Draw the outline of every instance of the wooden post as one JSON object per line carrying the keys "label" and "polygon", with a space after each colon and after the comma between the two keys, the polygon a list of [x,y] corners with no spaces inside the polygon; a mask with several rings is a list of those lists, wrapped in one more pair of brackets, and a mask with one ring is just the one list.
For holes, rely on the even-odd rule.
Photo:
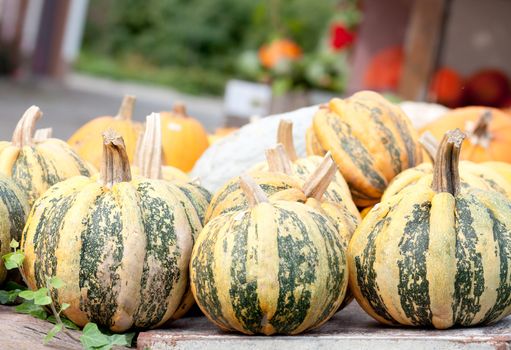
{"label": "wooden post", "polygon": [[415,0],[412,10],[405,43],[405,58],[400,83],[398,89],[398,93],[402,98],[410,100],[424,100],[426,96],[430,78],[435,68],[443,31],[445,15],[448,5],[449,0]]}

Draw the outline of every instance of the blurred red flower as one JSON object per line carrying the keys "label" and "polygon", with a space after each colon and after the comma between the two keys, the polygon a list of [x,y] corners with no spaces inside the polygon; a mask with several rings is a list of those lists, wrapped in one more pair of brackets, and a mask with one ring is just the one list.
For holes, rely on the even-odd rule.
{"label": "blurred red flower", "polygon": [[330,28],[330,44],[331,48],[335,51],[339,51],[348,46],[354,41],[355,37],[354,33],[350,31],[341,23],[333,23]]}

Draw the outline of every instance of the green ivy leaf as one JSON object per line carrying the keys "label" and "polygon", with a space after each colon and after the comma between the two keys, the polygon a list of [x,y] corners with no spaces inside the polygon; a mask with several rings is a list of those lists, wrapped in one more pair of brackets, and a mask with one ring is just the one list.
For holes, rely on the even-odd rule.
{"label": "green ivy leaf", "polygon": [[24,314],[28,314],[40,319],[45,320],[47,319],[48,315],[46,311],[42,306],[33,304],[33,301],[25,301],[25,302],[17,306],[16,305],[15,311]]}
{"label": "green ivy leaf", "polygon": [[131,346],[135,333],[117,334],[112,334],[108,332],[103,332],[99,329],[97,325],[93,323],[88,323],[84,328],[80,340],[85,350],[107,350],[111,349],[114,345],[123,346]]}
{"label": "green ivy leaf", "polygon": [[19,297],[20,297],[26,300],[33,300],[34,298],[34,292],[30,290],[26,290],[19,293]]}
{"label": "green ivy leaf", "polygon": [[17,252],[12,252],[7,254],[3,256],[2,257],[5,263],[6,270],[10,270],[21,267],[24,259],[24,254],[19,251],[15,251]]}
{"label": "green ivy leaf", "polygon": [[19,246],[19,242],[14,239],[12,239],[10,243],[10,247],[13,249],[17,249]]}
{"label": "green ivy leaf", "polygon": [[67,309],[68,307],[69,309],[70,304],[66,303],[62,303],[60,308],[60,312],[61,312]]}
{"label": "green ivy leaf", "polygon": [[10,304],[14,302],[17,298],[20,291],[19,289],[15,290],[0,290],[0,304]]}
{"label": "green ivy leaf", "polygon": [[109,341],[108,337],[99,330],[98,326],[94,323],[87,323],[83,329],[82,334],[80,337],[80,341],[85,350],[90,350],[109,345]]}
{"label": "green ivy leaf", "polygon": [[[75,324],[73,322],[66,318],[61,316],[60,318],[62,323],[63,323],[66,328],[74,330],[80,330],[80,328]],[[51,315],[46,319],[50,322],[55,324],[57,323],[56,319],[54,315]]]}
{"label": "green ivy leaf", "polygon": [[56,334],[60,332],[62,329],[62,324],[56,324],[46,335],[43,340],[43,342],[45,345],[54,338]]}
{"label": "green ivy leaf", "polygon": [[34,300],[34,304],[38,305],[42,305],[42,306],[46,305],[50,305],[52,302],[52,301],[51,297],[50,297],[46,295],[46,296],[35,297]]}
{"label": "green ivy leaf", "polygon": [[60,278],[56,277],[53,277],[49,279],[49,285],[54,288],[57,289],[62,287],[63,285],[64,287],[64,283]]}

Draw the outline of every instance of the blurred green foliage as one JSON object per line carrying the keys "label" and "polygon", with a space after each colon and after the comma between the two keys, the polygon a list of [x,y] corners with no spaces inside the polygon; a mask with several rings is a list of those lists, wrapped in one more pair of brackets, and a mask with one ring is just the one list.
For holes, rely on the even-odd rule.
{"label": "blurred green foliage", "polygon": [[83,51],[77,65],[77,69],[121,79],[125,78],[150,81],[171,86],[190,93],[222,94],[225,80],[235,75],[237,62],[242,52],[249,49],[255,49],[277,36],[287,36],[295,41],[306,51],[316,49],[340,0],[322,0],[318,1],[304,0],[90,0],[89,14],[84,37]]}

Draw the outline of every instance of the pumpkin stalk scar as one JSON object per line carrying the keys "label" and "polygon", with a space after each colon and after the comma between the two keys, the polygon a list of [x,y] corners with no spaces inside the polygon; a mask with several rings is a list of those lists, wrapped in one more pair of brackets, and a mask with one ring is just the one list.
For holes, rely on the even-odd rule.
{"label": "pumpkin stalk scar", "polygon": [[122,182],[127,182],[131,181],[131,173],[129,161],[123,138],[114,131],[110,129],[103,134],[104,143],[103,144],[103,160],[101,166],[100,175],[98,180],[100,184],[110,189],[117,183]]}
{"label": "pumpkin stalk scar", "polygon": [[293,175],[291,160],[283,145],[279,143],[274,148],[266,149],[265,153],[268,165],[270,172],[280,172],[289,175]]}
{"label": "pumpkin stalk scar", "polygon": [[188,116],[185,104],[181,102],[176,102],[173,107],[172,110],[172,112],[180,116],[181,117],[188,117]]}
{"label": "pumpkin stalk scar", "polygon": [[15,129],[13,134],[12,141],[13,145],[20,148],[24,146],[31,146],[33,142],[33,136],[36,122],[42,115],[40,108],[34,105],[26,110],[22,117],[19,121]]}
{"label": "pumpkin stalk scar", "polygon": [[145,131],[137,151],[136,159],[138,168],[139,168],[142,176],[151,179],[162,179],[162,158],[161,125],[160,113],[153,113],[146,117],[146,126]]}
{"label": "pumpkin stalk scar", "polygon": [[459,159],[462,143],[466,135],[458,129],[447,131],[439,146],[433,171],[433,176],[432,189],[438,193],[446,192],[455,196],[459,193],[460,189],[459,163]]}
{"label": "pumpkin stalk scar", "polygon": [[240,175],[240,186],[243,191],[247,197],[249,205],[252,208],[258,205],[256,204],[269,202],[269,201],[266,195],[259,185],[255,182],[253,178],[246,174]]}
{"label": "pumpkin stalk scar", "polygon": [[306,182],[303,187],[303,192],[307,198],[313,198],[320,201],[323,195],[334,178],[337,171],[337,166],[332,157],[330,151],[325,156],[320,164]]}
{"label": "pumpkin stalk scar", "polygon": [[132,118],[134,107],[136,101],[136,97],[132,95],[125,95],[123,99],[120,107],[116,117],[114,118],[121,120],[131,120]]}
{"label": "pumpkin stalk scar", "polygon": [[292,162],[296,161],[298,158],[294,144],[292,131],[293,129],[293,123],[288,120],[281,120],[278,125],[277,138],[277,142],[283,145],[285,151],[289,158]]}
{"label": "pumpkin stalk scar", "polygon": [[492,136],[489,130],[489,127],[492,121],[493,117],[491,110],[485,110],[481,115],[477,121],[472,125],[467,125],[467,133],[471,143],[475,145],[478,145],[484,148],[489,148]]}

